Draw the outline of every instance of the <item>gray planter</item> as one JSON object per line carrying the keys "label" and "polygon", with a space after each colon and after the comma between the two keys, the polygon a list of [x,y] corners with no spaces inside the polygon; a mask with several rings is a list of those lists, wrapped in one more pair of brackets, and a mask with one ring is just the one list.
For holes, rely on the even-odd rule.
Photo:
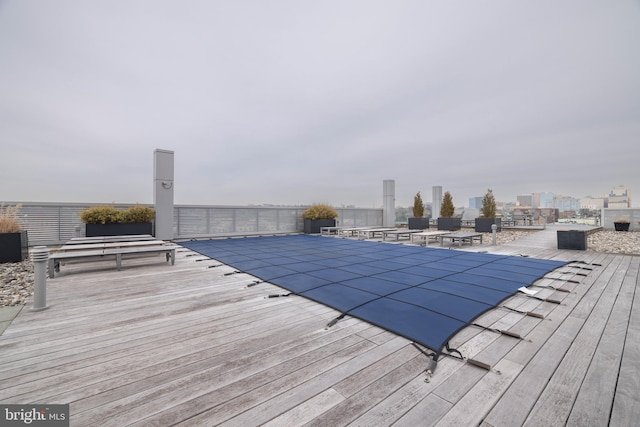
{"label": "gray planter", "polygon": [[304,233],[309,234],[316,234],[320,233],[322,227],[335,227],[336,221],[335,219],[315,219],[317,220],[304,219]]}
{"label": "gray planter", "polygon": [[582,250],[587,250],[587,232],[583,231],[575,230],[557,230],[557,249]]}
{"label": "gray planter", "polygon": [[148,223],[124,223],[102,224],[86,224],[86,228],[85,233],[86,237],[110,236],[131,235],[153,235],[153,226],[151,222]]}
{"label": "gray planter", "polygon": [[421,230],[428,229],[429,227],[429,220],[428,218],[420,217],[416,217],[412,218],[408,218],[408,228],[412,230]]}
{"label": "gray planter", "polygon": [[475,219],[475,232],[492,232],[492,225],[495,224],[497,225],[497,231],[500,232],[502,228],[501,225],[501,218],[486,218],[483,217]]}
{"label": "gray planter", "polygon": [[440,230],[456,231],[461,229],[461,218],[456,218],[450,217],[452,218],[439,217],[437,220],[437,229]]}

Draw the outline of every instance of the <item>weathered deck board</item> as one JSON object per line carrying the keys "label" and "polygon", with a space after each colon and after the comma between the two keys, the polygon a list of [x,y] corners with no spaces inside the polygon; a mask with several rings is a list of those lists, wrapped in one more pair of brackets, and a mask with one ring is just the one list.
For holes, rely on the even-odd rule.
{"label": "weathered deck board", "polygon": [[[541,314],[545,319],[528,317],[502,307],[485,313],[476,320],[477,324],[521,334],[523,341],[474,326],[463,329],[449,342],[465,356],[492,365],[489,371],[452,357],[442,358],[429,382],[425,382],[426,356],[405,339],[348,316],[329,329],[324,327],[338,312],[302,297],[266,298],[283,291],[267,282],[248,287],[256,279],[246,274],[224,275],[235,270],[220,263],[180,249],[172,267],[162,257],[130,260],[121,272],[104,263],[65,266],[64,273],[48,282],[49,309],[41,312],[22,311],[0,338],[0,400],[4,403],[70,403],[72,425],[159,426],[260,425],[280,426],[303,425],[473,425],[498,426],[558,423],[581,424],[585,422],[601,424],[632,425],[640,416],[638,360],[640,356],[640,294],[637,290],[640,257],[557,250],[548,242],[549,232],[518,246],[517,242],[497,247],[469,247],[465,250],[601,263],[590,270],[564,268],[535,283],[540,296],[562,300],[560,305],[518,295],[503,302],[504,307]],[[560,292],[546,286],[560,287],[571,292]]]}
{"label": "weathered deck board", "polygon": [[[632,303],[632,307],[627,327],[621,364],[619,372],[611,416],[611,425],[632,425],[637,423],[640,418],[640,384],[640,370],[637,368],[640,363],[640,291],[637,286],[640,282],[640,272],[636,274],[634,292]],[[629,277],[630,282],[629,286],[633,286],[633,277]],[[638,261],[637,257],[633,261],[636,265]]]}
{"label": "weathered deck board", "polygon": [[640,258],[630,259],[631,264],[627,270],[620,291],[616,296],[614,304],[596,351],[580,388],[567,423],[573,425],[605,425],[609,423],[611,409],[618,380],[618,371],[620,367],[634,295],[638,281],[638,262]]}
{"label": "weathered deck board", "polygon": [[584,281],[581,287],[577,288],[577,292],[569,294],[566,299],[566,305],[556,306],[547,319],[543,322],[527,336],[528,340],[520,342],[504,358],[524,366],[523,371],[511,385],[500,401],[491,411],[485,419],[486,425],[497,426],[522,425],[536,403],[542,391],[564,357],[575,337],[583,326],[584,320],[570,315],[574,306],[584,298],[590,299],[586,294],[593,294],[592,299],[597,299],[605,286],[613,276],[619,264],[619,261],[611,264],[598,275],[598,270]]}
{"label": "weathered deck board", "polygon": [[[564,424],[567,420],[580,387],[588,368],[592,361],[596,346],[602,335],[619,291],[622,280],[625,274],[625,265],[624,261],[616,269],[600,293],[594,293],[585,297],[569,317],[574,318],[584,322],[576,337],[571,340],[571,344],[556,370],[532,409],[532,413],[528,416],[525,425],[535,426]],[[581,316],[587,312],[582,307],[591,307],[589,313],[585,321]],[[597,289],[594,284],[591,289]],[[609,396],[610,401],[614,396]]]}

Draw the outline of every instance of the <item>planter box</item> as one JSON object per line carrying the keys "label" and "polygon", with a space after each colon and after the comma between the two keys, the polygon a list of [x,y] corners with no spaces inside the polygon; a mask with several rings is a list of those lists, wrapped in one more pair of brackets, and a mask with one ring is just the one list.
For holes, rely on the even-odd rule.
{"label": "planter box", "polygon": [[320,227],[335,227],[336,221],[335,219],[320,219],[314,220],[304,219],[304,233],[309,234],[320,234]]}
{"label": "planter box", "polygon": [[614,222],[615,231],[628,231],[629,229],[630,223],[626,222],[624,223],[618,222]]}
{"label": "planter box", "polygon": [[501,230],[501,218],[475,218],[475,232],[492,232],[492,225],[495,224],[497,225],[497,231],[500,232]]}
{"label": "planter box", "polygon": [[86,224],[86,237],[108,236],[129,235],[141,235],[145,234],[153,235],[153,227],[151,222],[148,223],[125,223],[103,224]]}
{"label": "planter box", "polygon": [[418,218],[408,218],[408,229],[415,230],[424,230],[429,228],[429,218],[420,217]]}
{"label": "planter box", "polygon": [[16,262],[20,262],[28,258],[28,235],[26,230],[21,232],[11,233],[4,233],[0,234],[0,263]]}
{"label": "planter box", "polygon": [[557,230],[557,249],[583,250],[587,249],[587,231],[571,230]]}
{"label": "planter box", "polygon": [[437,229],[440,230],[456,231],[461,229],[461,218],[447,218],[439,217],[437,220]]}

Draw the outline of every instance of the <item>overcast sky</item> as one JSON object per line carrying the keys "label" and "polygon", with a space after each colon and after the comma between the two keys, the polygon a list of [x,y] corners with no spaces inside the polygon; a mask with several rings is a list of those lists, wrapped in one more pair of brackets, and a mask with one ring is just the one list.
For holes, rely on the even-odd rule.
{"label": "overcast sky", "polygon": [[492,189],[498,201],[514,201],[517,195],[544,191],[577,197],[608,194],[615,185],[627,185],[640,207],[640,4],[639,0],[457,1],[334,1],[0,0],[0,201],[128,202],[153,202],[153,151],[157,148],[175,151],[175,202],[179,204],[306,204],[315,202],[376,208],[382,205],[383,179],[395,179],[396,206],[410,206],[418,190],[429,203],[434,184],[452,193],[455,206],[468,205],[468,199]]}

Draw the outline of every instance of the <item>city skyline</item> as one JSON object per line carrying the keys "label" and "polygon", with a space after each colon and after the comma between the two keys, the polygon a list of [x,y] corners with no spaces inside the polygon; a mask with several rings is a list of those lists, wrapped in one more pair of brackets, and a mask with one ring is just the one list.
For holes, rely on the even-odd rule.
{"label": "city skyline", "polygon": [[432,185],[441,185],[459,207],[492,187],[498,200],[514,200],[518,195],[543,190],[580,197],[608,192],[613,184],[640,190],[638,138],[640,134],[640,64],[636,41],[640,39],[640,3],[631,1],[605,2],[568,1],[547,3],[461,1],[457,2],[357,0],[349,2],[190,2],[188,7],[175,0],[141,0],[137,2],[4,0],[0,8],[0,201],[152,203],[153,197],[153,153],[156,148],[175,151],[175,203],[205,205],[299,205],[323,202],[338,205],[381,207],[383,180],[395,180],[397,205],[409,205],[418,190],[428,198]]}

